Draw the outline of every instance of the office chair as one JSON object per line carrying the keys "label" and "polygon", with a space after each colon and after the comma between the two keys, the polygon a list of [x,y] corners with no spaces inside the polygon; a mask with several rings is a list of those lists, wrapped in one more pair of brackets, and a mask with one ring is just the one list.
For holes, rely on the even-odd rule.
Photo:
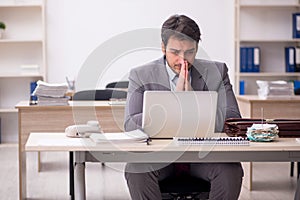
{"label": "office chair", "polygon": [[119,81],[117,82],[112,82],[107,84],[106,86],[107,90],[109,88],[113,89],[117,89],[124,88],[122,89],[128,88],[129,82],[130,81]]}
{"label": "office chair", "polygon": [[85,90],[76,92],[73,97],[73,101],[79,100],[82,101],[82,100],[85,101],[85,100],[90,101],[107,100],[114,99],[126,99],[127,95],[127,92],[125,91],[118,90],[104,89],[98,90]]}
{"label": "office chair", "polygon": [[[73,97],[73,101],[94,101],[116,99],[126,99],[127,95],[126,91],[119,90],[105,89],[100,89],[96,90],[85,90],[76,92]],[[69,152],[69,186],[70,190],[69,193],[71,197],[71,200],[74,200],[74,173],[73,162],[74,164],[73,152]],[[104,163],[101,164],[104,165]]]}
{"label": "office chair", "polygon": [[186,176],[188,177],[173,177],[167,178],[161,181],[159,181],[159,184],[160,190],[162,194],[162,199],[167,200],[167,199],[172,200],[176,200],[197,199],[209,199],[210,185],[210,183],[200,178],[192,177],[190,176]]}

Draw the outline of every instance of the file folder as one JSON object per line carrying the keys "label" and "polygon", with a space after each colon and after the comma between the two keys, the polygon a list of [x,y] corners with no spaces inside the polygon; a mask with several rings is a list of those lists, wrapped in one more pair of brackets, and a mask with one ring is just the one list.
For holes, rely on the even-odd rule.
{"label": "file folder", "polygon": [[300,72],[300,47],[295,47],[295,66],[294,71],[296,72]]}
{"label": "file folder", "polygon": [[285,47],[285,62],[286,72],[295,72],[295,47]]}
{"label": "file folder", "polygon": [[35,89],[37,86],[37,82],[33,81],[34,82],[30,82],[30,100],[35,101],[37,101],[37,96],[35,95],[33,95],[33,93]]}
{"label": "file folder", "polygon": [[[242,47],[241,49],[241,72],[259,72],[260,70],[260,48],[258,47]],[[245,66],[243,69],[242,66],[246,65]]]}
{"label": "file folder", "polygon": [[253,63],[252,61],[253,65],[252,68],[252,72],[260,72],[260,48],[258,47],[254,47],[252,48],[253,54]]}
{"label": "file folder", "polygon": [[240,72],[246,72],[247,70],[247,47],[241,47],[240,50]]}
{"label": "file folder", "polygon": [[245,95],[245,81],[244,80],[240,80],[240,86],[239,84],[240,90],[239,88],[240,93],[239,91],[240,95]]}
{"label": "file folder", "polygon": [[294,91],[295,95],[300,95],[300,81],[299,80],[295,80],[294,83]]}
{"label": "file folder", "polygon": [[292,16],[292,25],[293,31],[292,29],[293,33],[293,38],[300,38],[300,13],[293,13]]}
{"label": "file folder", "polygon": [[254,60],[254,52],[253,47],[248,47],[247,50],[247,62],[248,60],[247,65],[247,70],[245,71],[249,72],[253,72]]}

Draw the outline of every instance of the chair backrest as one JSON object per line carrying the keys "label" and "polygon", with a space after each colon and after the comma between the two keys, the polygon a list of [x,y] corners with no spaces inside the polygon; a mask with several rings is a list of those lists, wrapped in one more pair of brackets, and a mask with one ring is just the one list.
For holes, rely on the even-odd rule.
{"label": "chair backrest", "polygon": [[119,81],[117,82],[112,82],[107,84],[106,87],[107,88],[125,88],[123,89],[128,88],[129,82],[130,81]]}
{"label": "chair backrest", "polygon": [[126,91],[118,90],[107,89],[104,89],[100,90],[87,90],[79,91],[74,94],[73,99],[74,101],[79,100],[86,100],[90,101],[95,100],[101,100],[120,99],[126,99],[127,95],[127,93]]}

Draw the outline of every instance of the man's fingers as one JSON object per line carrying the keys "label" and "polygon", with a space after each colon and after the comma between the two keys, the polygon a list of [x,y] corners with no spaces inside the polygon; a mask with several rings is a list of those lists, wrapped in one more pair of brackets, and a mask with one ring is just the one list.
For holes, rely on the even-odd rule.
{"label": "man's fingers", "polygon": [[188,71],[188,62],[184,60],[182,60],[181,62],[180,60],[181,68],[178,79],[176,86],[176,91],[191,91],[192,89],[190,82],[190,79]]}

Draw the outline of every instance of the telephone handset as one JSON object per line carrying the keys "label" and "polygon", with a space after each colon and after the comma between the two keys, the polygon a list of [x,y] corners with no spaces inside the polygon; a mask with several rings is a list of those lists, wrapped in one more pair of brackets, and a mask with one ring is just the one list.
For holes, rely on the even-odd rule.
{"label": "telephone handset", "polygon": [[75,125],[68,126],[65,130],[66,135],[69,137],[89,137],[91,133],[102,133],[102,131],[98,121],[88,121],[87,124]]}

